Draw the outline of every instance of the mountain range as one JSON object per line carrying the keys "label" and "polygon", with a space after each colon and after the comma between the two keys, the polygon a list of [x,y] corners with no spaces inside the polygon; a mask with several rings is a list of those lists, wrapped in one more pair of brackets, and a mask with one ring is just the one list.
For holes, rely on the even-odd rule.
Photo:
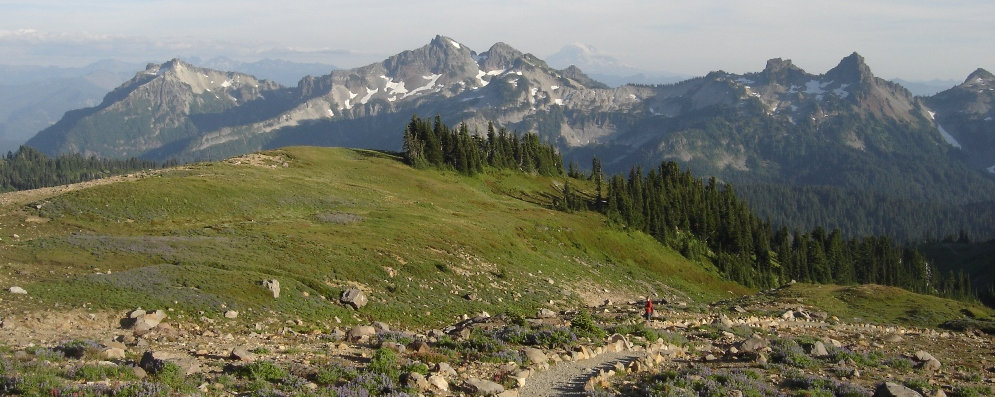
{"label": "mountain range", "polygon": [[845,193],[858,191],[910,200],[959,206],[990,202],[995,195],[995,149],[991,107],[995,77],[980,68],[962,84],[929,97],[916,97],[900,85],[875,77],[861,55],[853,53],[823,74],[810,74],[785,59],[771,59],[761,72],[738,74],[716,71],[703,76],[665,85],[628,85],[612,88],[592,78],[575,66],[557,69],[538,58],[499,42],[480,54],[453,39],[438,35],[429,44],[362,67],[306,77],[290,87],[244,74],[198,67],[177,59],[152,65],[107,95],[99,105],[67,113],[61,121],[35,135],[27,144],[50,154],[74,152],[105,157],[137,157],[186,161],[221,158],[261,149],[293,145],[344,146],[399,150],[403,127],[413,114],[439,115],[449,124],[464,121],[479,132],[489,121],[510,130],[533,131],[560,148],[567,160],[587,165],[595,155],[602,159],[607,172],[624,172],[634,165],[652,166],[668,159],[690,166],[698,175],[709,175],[741,185],[830,186]]}

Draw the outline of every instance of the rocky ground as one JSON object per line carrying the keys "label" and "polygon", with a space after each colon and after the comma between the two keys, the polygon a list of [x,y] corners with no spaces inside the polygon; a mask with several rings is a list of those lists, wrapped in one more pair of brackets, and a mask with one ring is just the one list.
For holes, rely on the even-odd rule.
{"label": "rocky ground", "polygon": [[[231,310],[222,319],[178,317],[167,310],[137,310],[127,313],[101,313],[83,310],[4,313],[0,327],[0,394],[27,395],[388,395],[392,394],[537,396],[572,395],[811,395],[815,396],[900,395],[992,395],[995,354],[992,336],[981,333],[847,323],[802,304],[758,307],[717,305],[695,308],[672,308],[660,303],[655,320],[641,320],[639,302],[603,304],[580,311],[542,310],[532,316],[476,314],[443,329],[410,331],[392,329],[384,323],[321,330],[293,320],[247,323]],[[762,314],[781,311],[780,317]]]}

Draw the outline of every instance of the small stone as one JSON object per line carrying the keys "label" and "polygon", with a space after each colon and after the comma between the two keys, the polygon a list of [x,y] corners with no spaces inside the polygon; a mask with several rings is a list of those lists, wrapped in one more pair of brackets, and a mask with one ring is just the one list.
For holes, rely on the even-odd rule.
{"label": "small stone", "polygon": [[22,294],[20,295],[28,294],[26,293],[28,292],[21,287],[17,286],[13,286],[8,289],[9,293],[16,294]]}
{"label": "small stone", "polygon": [[537,316],[537,317],[541,319],[552,318],[556,317],[556,313],[555,312],[551,310],[546,308],[543,308],[538,311]]}
{"label": "small stone", "polygon": [[229,319],[234,319],[238,317],[239,313],[238,311],[233,310],[229,310],[224,313],[224,317],[225,317]]}

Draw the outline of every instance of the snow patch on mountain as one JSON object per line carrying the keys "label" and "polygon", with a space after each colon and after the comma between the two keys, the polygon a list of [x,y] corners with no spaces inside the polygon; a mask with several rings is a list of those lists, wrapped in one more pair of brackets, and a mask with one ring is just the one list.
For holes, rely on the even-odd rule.
{"label": "snow patch on mountain", "polygon": [[397,82],[393,81],[393,79],[384,75],[379,76],[385,80],[385,93],[391,96],[387,99],[391,102],[397,101],[397,95],[404,95],[408,93],[408,92],[403,81]]}
{"label": "snow patch on mountain", "polygon": [[440,74],[434,74],[421,77],[427,80],[431,80],[426,85],[416,88],[403,96],[402,95],[402,99],[416,94],[422,91],[427,91],[432,89],[435,85],[438,80],[442,75]]}
{"label": "snow patch on mountain", "polygon": [[455,41],[450,39],[449,41],[456,49],[460,49],[461,47],[461,45]]}
{"label": "snow patch on mountain", "polygon": [[825,93],[825,87],[829,85],[832,82],[821,82],[817,80],[809,80],[806,84],[804,93],[812,95],[820,96]]}
{"label": "snow patch on mountain", "polygon": [[948,131],[943,128],[943,126],[938,123],[936,123],[937,128],[945,141],[952,146],[959,148],[963,148],[959,143]]}
{"label": "snow patch on mountain", "polygon": [[995,165],[992,166],[987,168],[987,171],[991,173],[995,174]]}
{"label": "snow patch on mountain", "polygon": [[379,88],[373,89],[367,88],[367,93],[364,97],[360,99],[360,104],[365,104],[370,100],[373,95],[379,92]]}
{"label": "snow patch on mountain", "polygon": [[844,83],[839,87],[833,90],[834,94],[841,98],[846,98],[849,94],[849,92],[845,90],[849,85],[848,83]]}

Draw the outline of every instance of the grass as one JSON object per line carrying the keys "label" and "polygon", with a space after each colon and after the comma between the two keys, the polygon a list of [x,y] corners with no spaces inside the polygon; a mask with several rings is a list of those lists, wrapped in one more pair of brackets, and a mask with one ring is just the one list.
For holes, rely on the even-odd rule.
{"label": "grass", "polygon": [[798,283],[776,292],[775,298],[796,302],[799,298],[806,304],[821,308],[843,320],[882,324],[895,324],[913,326],[936,327],[949,320],[965,318],[965,312],[974,313],[979,316],[991,317],[995,311],[982,305],[914,293],[894,287],[875,285],[842,286],[836,285],[819,285]]}
{"label": "grass", "polygon": [[[608,289],[640,296],[650,291],[672,291],[693,301],[706,301],[750,291],[718,277],[714,268],[689,261],[643,234],[609,228],[601,215],[589,212],[562,213],[549,208],[563,178],[547,178],[504,171],[469,177],[450,172],[411,169],[390,155],[360,150],[295,147],[265,153],[289,164],[273,168],[223,162],[199,164],[136,180],[104,185],[42,199],[29,206],[3,208],[0,224],[21,235],[20,241],[3,241],[0,262],[19,274],[18,282],[31,291],[31,298],[14,297],[7,303],[22,307],[57,302],[73,306],[88,303],[96,309],[122,310],[135,307],[173,308],[179,313],[223,313],[223,307],[240,309],[240,319],[251,321],[270,311],[318,322],[339,316],[345,323],[379,320],[414,326],[439,326],[465,313],[514,311],[530,313],[552,300],[580,305],[582,289]],[[351,285],[366,289],[371,301],[355,318],[352,310],[336,303],[340,292]],[[276,300],[258,282],[278,278],[283,291]],[[44,217],[49,222],[24,224],[26,216]],[[570,182],[580,191],[594,189],[582,181]],[[460,297],[469,292],[479,297],[471,302]]]}

